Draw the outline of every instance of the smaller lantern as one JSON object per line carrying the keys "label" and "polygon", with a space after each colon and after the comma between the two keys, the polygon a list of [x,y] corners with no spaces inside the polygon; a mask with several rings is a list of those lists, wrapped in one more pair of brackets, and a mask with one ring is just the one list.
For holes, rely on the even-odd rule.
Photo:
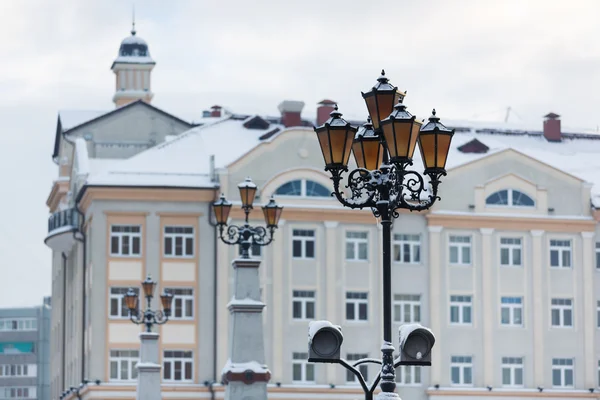
{"label": "smaller lantern", "polygon": [[224,225],[227,223],[228,217],[232,207],[232,203],[228,202],[222,193],[219,200],[213,203],[213,209],[215,214],[215,218],[218,225]]}
{"label": "smaller lantern", "polygon": [[419,135],[419,145],[425,170],[424,173],[438,173],[445,172],[446,163],[454,130],[450,130],[440,122],[440,118],[436,116],[436,111],[434,109],[428,123],[421,128]]}
{"label": "smaller lantern", "polygon": [[138,308],[138,296],[136,292],[131,288],[129,288],[127,292],[124,296],[126,306],[131,313],[136,312]]}
{"label": "smaller lantern", "polygon": [[173,296],[172,294],[165,291],[160,297],[161,299],[161,303],[164,313],[168,316],[170,315]]}
{"label": "smaller lantern", "polygon": [[279,220],[282,214],[283,206],[278,206],[272,196],[269,203],[262,207],[264,215],[265,222],[268,228],[277,228]]}
{"label": "smaller lantern", "polygon": [[142,282],[142,286],[144,293],[145,297],[149,298],[153,297],[154,289],[155,291],[156,282],[152,280],[150,275],[148,275],[146,279]]}
{"label": "smaller lantern", "polygon": [[256,193],[258,187],[252,181],[250,177],[247,177],[244,182],[240,183],[238,186],[239,191],[242,203],[242,207],[247,208],[252,208]]}
{"label": "smaller lantern", "polygon": [[390,162],[411,163],[419,134],[421,123],[415,120],[416,117],[407,111],[406,106],[400,102],[394,107],[394,111],[389,117],[382,121],[382,126],[383,134],[390,157]]}
{"label": "smaller lantern", "polygon": [[378,169],[382,162],[383,156],[383,145],[382,147],[380,136],[375,133],[370,117],[367,120],[367,121],[358,131],[355,136],[352,148],[353,153],[358,167],[370,170],[374,170]]}
{"label": "smaller lantern", "polygon": [[403,94],[397,91],[397,87],[393,86],[385,75],[385,71],[382,70],[381,75],[377,80],[378,82],[371,90],[361,94],[365,100],[368,111],[372,120],[373,126],[376,131],[380,129],[380,122],[391,114],[397,101],[401,98],[403,98]]}
{"label": "smaller lantern", "polygon": [[330,113],[330,117],[322,126],[314,128],[317,135],[326,165],[325,170],[336,169],[347,170],[347,166],[354,137],[358,129],[348,122],[344,120],[336,105],[333,112]]}

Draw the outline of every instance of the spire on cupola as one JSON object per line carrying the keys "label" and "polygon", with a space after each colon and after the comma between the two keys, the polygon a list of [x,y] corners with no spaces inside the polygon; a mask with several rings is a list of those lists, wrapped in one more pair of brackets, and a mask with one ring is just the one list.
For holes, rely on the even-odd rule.
{"label": "spire on cupola", "polygon": [[136,35],[137,33],[135,25],[135,8],[132,14],[132,23],[131,36],[127,37],[121,43],[117,57],[114,61],[111,68],[116,77],[116,91],[113,97],[113,101],[117,107],[139,100],[150,102],[154,96],[151,90],[151,73],[156,63],[151,57],[148,46],[145,40]]}

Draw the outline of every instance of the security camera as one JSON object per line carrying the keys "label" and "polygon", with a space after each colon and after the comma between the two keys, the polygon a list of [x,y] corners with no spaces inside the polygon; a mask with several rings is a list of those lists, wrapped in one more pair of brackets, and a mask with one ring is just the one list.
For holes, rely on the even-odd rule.
{"label": "security camera", "polygon": [[309,362],[336,363],[340,361],[340,353],[343,337],[340,326],[334,325],[328,321],[311,321],[309,324]]}
{"label": "security camera", "polygon": [[405,324],[400,326],[399,330],[400,344],[400,365],[408,365],[431,366],[431,351],[435,342],[435,338],[431,330],[419,324]]}

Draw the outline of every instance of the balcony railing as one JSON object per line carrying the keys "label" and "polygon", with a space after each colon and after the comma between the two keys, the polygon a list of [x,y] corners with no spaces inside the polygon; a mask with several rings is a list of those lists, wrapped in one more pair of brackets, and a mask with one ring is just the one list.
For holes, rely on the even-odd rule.
{"label": "balcony railing", "polygon": [[48,220],[48,231],[49,235],[52,231],[62,228],[69,227],[75,228],[79,226],[79,213],[73,208],[68,209],[56,212],[51,215]]}
{"label": "balcony railing", "polygon": [[56,251],[63,252],[69,252],[75,243],[75,239],[74,232],[78,230],[79,224],[79,215],[76,209],[72,208],[53,213],[49,218],[48,223],[48,234],[45,240],[45,244]]}

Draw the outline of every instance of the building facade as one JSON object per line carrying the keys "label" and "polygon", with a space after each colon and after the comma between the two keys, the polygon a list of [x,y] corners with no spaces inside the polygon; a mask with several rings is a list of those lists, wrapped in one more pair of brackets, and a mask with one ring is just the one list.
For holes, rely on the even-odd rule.
{"label": "building facade", "polygon": [[[330,195],[331,185],[314,132],[301,113],[304,103],[285,101],[280,104],[281,117],[234,114],[215,105],[195,127],[148,104],[151,98],[136,98],[114,110],[93,115],[78,112],[60,113],[54,155],[59,172],[47,202],[51,213],[47,243],[53,250],[52,396],[87,379],[100,379],[104,384],[83,390],[84,399],[134,398],[140,327],[129,322],[122,297],[129,287],[137,288],[148,273],[159,282],[157,291],[169,290],[174,296],[172,321],[159,327],[164,398],[223,397],[220,372],[227,361],[228,304],[232,295],[232,262],[239,249],[218,242],[210,205],[222,191],[237,206],[241,205],[236,185],[250,175],[259,188],[257,203],[265,203],[272,195],[286,208],[272,245],[252,250],[260,261],[266,356],[272,374],[269,398],[362,398],[358,383],[339,366],[307,364],[307,329],[309,320],[326,319],[342,326],[344,334],[343,356],[349,360],[379,356],[382,335],[381,260],[381,232],[371,212],[343,209]],[[402,367],[396,372],[401,398],[501,397],[599,398],[600,374],[600,211],[600,136],[562,131],[558,117],[552,114],[539,129],[443,120],[456,131],[440,193],[442,200],[426,213],[400,213],[393,230],[393,316],[396,330],[403,323],[419,322],[432,328],[437,338],[432,368]],[[318,123],[328,116],[333,101],[322,101],[317,111]],[[240,223],[244,215],[239,207],[231,212],[232,223]],[[370,365],[362,369],[371,381],[379,371]],[[250,218],[259,224],[263,213],[255,209]]]}
{"label": "building facade", "polygon": [[0,309],[0,398],[7,399],[27,399],[50,400],[50,371],[49,367],[50,345],[50,327],[51,301],[49,297],[44,299],[43,305],[37,307],[5,309]]}

